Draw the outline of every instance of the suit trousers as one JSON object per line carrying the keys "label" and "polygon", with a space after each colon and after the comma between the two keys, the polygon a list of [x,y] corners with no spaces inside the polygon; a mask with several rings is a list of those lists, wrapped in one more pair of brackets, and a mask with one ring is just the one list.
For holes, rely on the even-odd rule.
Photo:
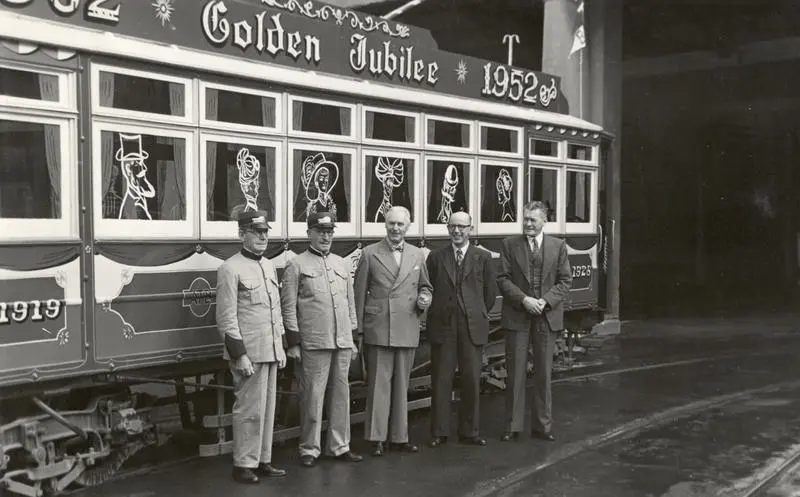
{"label": "suit trousers", "polygon": [[508,382],[506,389],[506,432],[523,432],[525,415],[528,351],[529,347],[533,345],[534,378],[533,393],[533,402],[531,406],[531,429],[543,432],[550,432],[552,424],[551,371],[556,333],[553,333],[546,318],[537,316],[533,319],[529,332],[506,331],[505,341]]}
{"label": "suit trousers", "polygon": [[408,418],[407,401],[408,386],[416,348],[388,347],[372,345],[366,345],[367,375],[368,384],[365,429],[365,440],[375,442],[385,442],[389,433],[391,443],[408,443]]}
{"label": "suit trousers", "polygon": [[232,367],[235,399],[233,407],[233,458],[234,466],[245,468],[255,468],[261,463],[271,463],[276,400],[276,383],[278,367],[277,361],[268,363],[253,363],[254,374],[246,378]]}
{"label": "suit trousers", "polygon": [[480,375],[482,363],[482,346],[474,345],[470,336],[467,318],[462,310],[458,309],[451,314],[450,323],[451,329],[455,331],[455,336],[447,337],[444,344],[431,344],[432,385],[433,389],[432,402],[431,433],[433,437],[450,436],[451,400],[454,372],[457,364],[460,372],[459,436],[474,437],[479,435],[479,415]]}
{"label": "suit trousers", "polygon": [[349,451],[350,435],[350,399],[348,375],[352,353],[351,349],[306,350],[301,349],[301,379],[300,384],[301,398],[300,402],[301,418],[299,452],[301,456],[309,455],[318,458],[321,452],[321,432],[324,402],[327,396],[327,412],[328,422],[326,448],[326,455],[337,456]]}

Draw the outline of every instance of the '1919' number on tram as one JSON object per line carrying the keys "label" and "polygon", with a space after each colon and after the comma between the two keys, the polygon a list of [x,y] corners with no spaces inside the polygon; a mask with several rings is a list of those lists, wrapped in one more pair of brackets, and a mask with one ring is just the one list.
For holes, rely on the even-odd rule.
{"label": "'1919' number on tram", "polygon": [[57,299],[49,299],[44,301],[40,300],[7,302],[0,302],[0,325],[10,324],[12,320],[17,323],[23,323],[29,319],[34,322],[44,321],[46,319],[56,319],[61,313],[63,309],[63,304],[61,300]]}
{"label": "'1919' number on tram", "polygon": [[588,265],[574,265],[571,267],[572,271],[572,278],[586,277],[590,277],[592,273],[592,268]]}

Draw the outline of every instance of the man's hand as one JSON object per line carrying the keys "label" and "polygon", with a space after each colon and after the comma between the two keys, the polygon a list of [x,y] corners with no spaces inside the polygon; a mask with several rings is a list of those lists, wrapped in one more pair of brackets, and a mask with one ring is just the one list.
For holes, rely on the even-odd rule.
{"label": "man's hand", "polygon": [[286,352],[287,357],[294,359],[299,361],[301,357],[301,349],[299,345],[295,345],[295,346],[290,347]]}
{"label": "man's hand", "polygon": [[286,365],[287,359],[286,354],[282,347],[280,347],[279,349],[278,347],[277,360],[279,369],[283,369]]}
{"label": "man's hand", "polygon": [[417,304],[418,309],[424,312],[429,306],[433,297],[427,292],[423,292],[418,295]]}
{"label": "man's hand", "polygon": [[543,300],[527,296],[523,299],[522,304],[526,311],[534,315],[541,315],[544,308]]}
{"label": "man's hand", "polygon": [[247,378],[254,374],[254,368],[249,358],[246,354],[239,357],[239,358],[234,361],[234,369]]}

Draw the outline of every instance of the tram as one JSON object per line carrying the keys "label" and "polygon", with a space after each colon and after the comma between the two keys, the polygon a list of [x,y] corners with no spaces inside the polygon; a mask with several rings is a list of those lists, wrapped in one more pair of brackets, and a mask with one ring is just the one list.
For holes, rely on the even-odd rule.
{"label": "tram", "polygon": [[[200,448],[207,455],[226,451],[223,347],[214,322],[216,268],[240,248],[233,211],[252,208],[268,211],[272,228],[267,255],[279,268],[306,247],[305,218],[313,210],[333,210],[338,220],[334,251],[357,264],[363,246],[384,236],[383,216],[390,205],[404,205],[413,213],[407,241],[430,250],[448,242],[445,224],[450,212],[465,210],[474,216],[473,242],[497,257],[501,238],[521,231],[522,203],[535,197],[552,207],[547,232],[566,238],[574,280],[566,310],[572,317],[596,310],[603,262],[598,187],[605,136],[601,127],[568,115],[559,77],[439,50],[428,31],[314,1],[280,0],[230,0],[129,2],[124,0],[0,0],[0,287],[0,488],[12,495],[36,496],[104,481],[129,455],[156,441],[153,398],[131,388],[139,382],[174,383],[184,409],[186,384],[198,386],[215,373],[210,397],[195,397],[195,415],[207,414],[216,439]],[[425,390],[427,353],[420,351],[412,388]],[[287,408],[278,420],[284,437],[291,436],[294,421]],[[353,367],[353,389],[363,382],[359,367]],[[409,408],[427,405],[420,397]]]}

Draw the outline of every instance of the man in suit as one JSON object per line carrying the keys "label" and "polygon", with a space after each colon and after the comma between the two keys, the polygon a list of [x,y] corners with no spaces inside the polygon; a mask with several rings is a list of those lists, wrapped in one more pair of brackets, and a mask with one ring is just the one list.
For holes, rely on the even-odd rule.
{"label": "man in suit", "polygon": [[532,436],[549,441],[556,440],[552,431],[551,398],[551,373],[553,350],[558,331],[563,330],[563,299],[568,295],[572,279],[565,241],[542,233],[549,213],[546,205],[539,201],[531,201],[523,207],[523,234],[505,238],[501,247],[502,269],[496,280],[503,299],[501,324],[505,330],[506,362],[508,374],[508,382],[506,390],[506,428],[501,440],[508,441],[516,438],[523,429],[525,408],[526,376],[529,343],[532,343],[534,352],[534,400],[532,407]]}
{"label": "man in suit", "polygon": [[391,433],[389,448],[406,452],[418,452],[418,447],[408,441],[407,391],[416,348],[419,344],[420,328],[420,315],[430,304],[432,290],[422,250],[405,242],[404,237],[410,223],[410,213],[405,207],[395,206],[386,213],[386,238],[364,248],[355,276],[356,307],[360,337],[364,344],[368,386],[365,431],[365,438],[373,444],[373,456],[383,456],[387,435]]}
{"label": "man in suit", "polygon": [[259,483],[259,476],[275,477],[284,476],[286,472],[271,465],[276,393],[277,370],[285,366],[286,358],[283,342],[284,331],[278,282],[274,265],[262,255],[267,248],[269,226],[266,220],[267,212],[251,211],[238,216],[239,234],[243,244],[243,249],[225,261],[218,270],[216,293],[216,322],[225,346],[223,353],[224,359],[229,360],[233,378],[235,399],[233,407],[233,479],[241,483]]}
{"label": "man in suit", "polygon": [[450,406],[454,372],[457,363],[461,374],[461,398],[459,412],[459,443],[485,446],[487,441],[479,436],[479,411],[480,377],[483,347],[488,342],[489,322],[488,313],[494,303],[497,291],[490,253],[470,244],[471,216],[463,211],[451,214],[448,224],[448,230],[452,243],[429,254],[426,262],[432,284],[436,290],[427,316],[427,331],[431,346],[432,384],[433,388],[430,447],[437,447],[447,442],[450,431]]}
{"label": "man in suit", "polygon": [[350,404],[348,375],[352,355],[357,353],[353,338],[357,328],[353,284],[349,263],[339,256],[330,252],[336,220],[329,212],[315,213],[308,215],[307,223],[310,245],[308,249],[290,260],[284,270],[281,296],[283,317],[289,346],[287,356],[300,361],[301,375],[301,415],[299,448],[301,464],[306,467],[314,467],[321,453],[321,432],[324,402],[327,388],[328,406],[327,453],[340,461],[360,462],[362,457],[350,451]]}

